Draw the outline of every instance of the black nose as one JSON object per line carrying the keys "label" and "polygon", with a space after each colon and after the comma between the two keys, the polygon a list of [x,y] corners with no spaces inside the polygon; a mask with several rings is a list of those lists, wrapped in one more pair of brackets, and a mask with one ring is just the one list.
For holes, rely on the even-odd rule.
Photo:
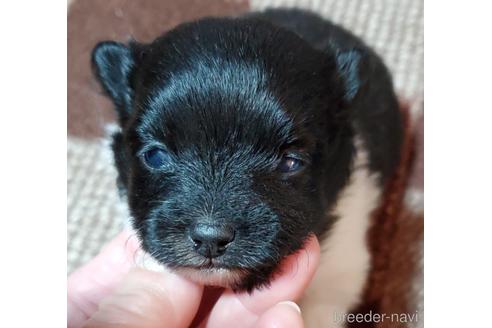
{"label": "black nose", "polygon": [[226,225],[215,225],[199,223],[191,227],[190,233],[190,237],[193,241],[196,252],[203,256],[211,258],[218,257],[224,253],[227,245],[233,241],[235,233],[231,227]]}

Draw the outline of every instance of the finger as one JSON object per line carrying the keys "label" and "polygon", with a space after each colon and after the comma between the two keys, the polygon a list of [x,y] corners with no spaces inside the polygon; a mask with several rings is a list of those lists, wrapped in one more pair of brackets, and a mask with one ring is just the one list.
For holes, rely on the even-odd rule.
{"label": "finger", "polygon": [[227,289],[219,299],[212,310],[207,320],[207,327],[224,327],[233,325],[237,326],[237,320],[241,317],[241,327],[249,326],[253,325],[261,314],[278,303],[282,301],[290,300],[294,301],[300,298],[306,288],[314,275],[319,262],[320,250],[319,244],[316,237],[312,236],[301,250],[289,256],[281,263],[280,274],[274,278],[269,287],[254,291],[251,295],[245,292],[239,293],[235,293]]}
{"label": "finger", "polygon": [[118,327],[122,328],[129,327],[165,327],[182,328],[189,326],[198,309],[203,291],[202,287],[171,272],[155,272],[137,268],[130,271],[113,293],[101,301],[99,308],[84,326],[93,328],[100,327]]}
{"label": "finger", "polygon": [[136,237],[129,231],[125,230],[116,237],[107,245],[103,249],[97,256],[85,265],[74,272],[69,276],[67,281],[68,297],[67,308],[68,306],[68,327],[80,327],[97,309],[97,305],[102,298],[108,295],[123,278],[134,264],[133,257],[139,248],[139,243]]}
{"label": "finger", "polygon": [[304,327],[300,309],[298,305],[292,302],[288,301],[289,302],[281,302],[264,312],[257,321],[254,325],[255,328],[300,328]]}
{"label": "finger", "polygon": [[244,293],[238,294],[238,298],[245,307],[252,312],[259,314],[281,301],[291,300],[295,301],[301,297],[314,275],[319,264],[320,248],[317,238],[313,235],[307,241],[303,249],[288,257],[282,262],[280,270],[281,274],[273,280],[270,287],[254,291],[252,294]]}

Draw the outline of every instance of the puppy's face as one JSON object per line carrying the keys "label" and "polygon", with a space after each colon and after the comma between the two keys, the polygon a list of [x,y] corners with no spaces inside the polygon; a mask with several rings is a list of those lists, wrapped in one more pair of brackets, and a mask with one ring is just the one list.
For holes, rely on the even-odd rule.
{"label": "puppy's face", "polygon": [[[122,131],[112,136],[120,188],[127,197],[133,218],[133,225],[142,241],[143,248],[162,264],[203,283],[248,290],[268,282],[282,258],[301,248],[310,233],[323,234],[334,220],[325,215],[348,178],[352,154],[351,129],[343,110],[350,73],[340,68],[340,59],[316,51],[293,34],[259,21],[242,19],[232,20],[213,19],[182,26],[148,45],[132,43],[129,47],[111,42],[100,43],[93,52],[93,61],[97,76],[118,110]],[[357,60],[353,53],[343,60]]]}

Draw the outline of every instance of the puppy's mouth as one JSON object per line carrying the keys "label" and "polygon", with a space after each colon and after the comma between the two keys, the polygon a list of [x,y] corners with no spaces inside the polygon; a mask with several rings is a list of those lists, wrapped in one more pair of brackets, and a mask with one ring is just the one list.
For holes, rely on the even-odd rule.
{"label": "puppy's mouth", "polygon": [[135,258],[137,266],[154,271],[159,272],[167,268],[184,277],[199,284],[207,286],[212,286],[230,288],[239,285],[247,273],[244,269],[225,267],[225,265],[219,261],[212,259],[191,265],[167,267],[165,263],[160,262],[152,257],[147,252],[142,252]]}
{"label": "puppy's mouth", "polygon": [[203,285],[222,287],[231,287],[239,284],[246,274],[243,270],[231,268],[227,268],[218,266],[210,265],[205,266],[191,267],[179,267],[174,269],[174,271],[183,276],[193,281]]}

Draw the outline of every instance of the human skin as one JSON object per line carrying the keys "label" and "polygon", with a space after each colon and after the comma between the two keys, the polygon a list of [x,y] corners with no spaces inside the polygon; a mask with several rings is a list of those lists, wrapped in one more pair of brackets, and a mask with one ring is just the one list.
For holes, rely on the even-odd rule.
{"label": "human skin", "polygon": [[318,241],[314,236],[309,239],[303,249],[287,257],[281,264],[280,273],[275,276],[269,287],[250,293],[235,293],[230,290],[204,287],[169,271],[159,272],[150,271],[136,266],[135,256],[140,250],[138,239],[129,231],[125,230],[116,237],[91,261],[70,275],[68,279],[68,326],[73,328],[84,327],[185,327],[193,326],[220,327],[228,326],[243,327],[303,327],[302,316],[292,301],[299,299],[312,278],[318,265],[320,252]]}

